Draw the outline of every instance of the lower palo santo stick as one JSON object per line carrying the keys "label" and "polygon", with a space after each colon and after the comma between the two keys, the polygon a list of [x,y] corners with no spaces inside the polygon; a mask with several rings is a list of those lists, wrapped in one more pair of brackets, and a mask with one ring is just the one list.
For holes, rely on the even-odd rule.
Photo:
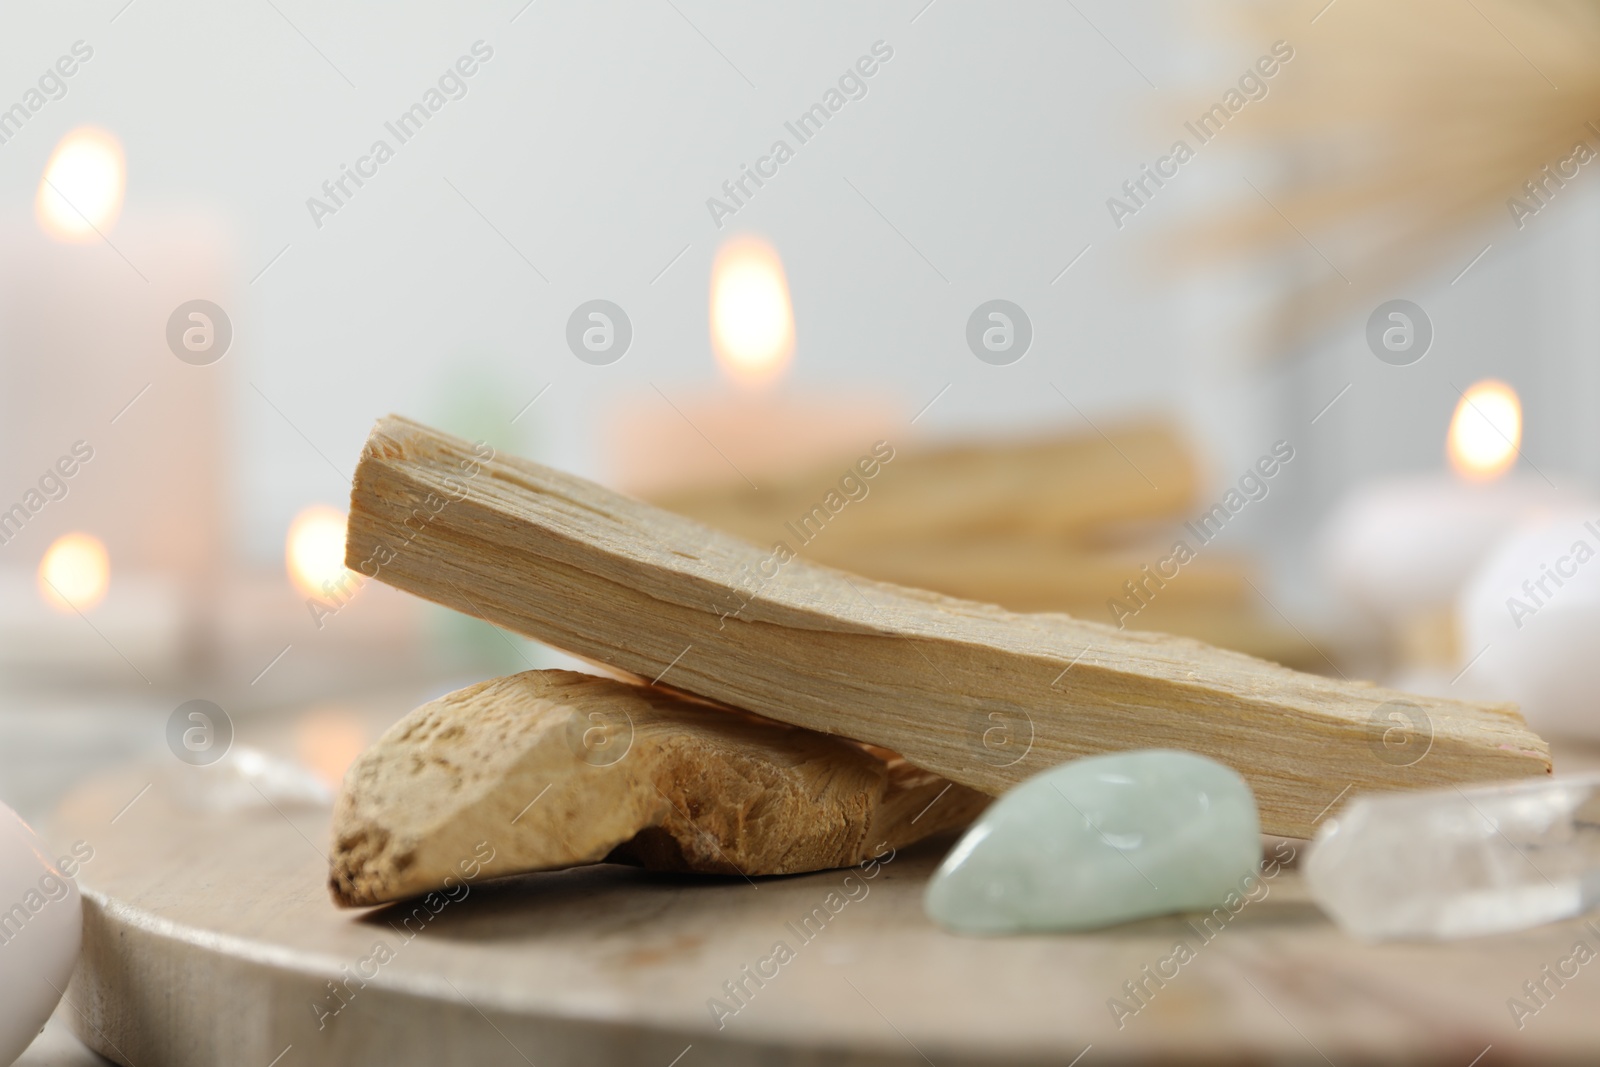
{"label": "lower palo santo stick", "polygon": [[374,427],[355,475],[347,536],[347,564],[362,573],[605,665],[784,721],[890,748],[918,766],[992,795],[1051,765],[1083,755],[1145,746],[1197,751],[1236,768],[1253,787],[1267,833],[1303,837],[1338,798],[1367,791],[1549,774],[1548,749],[1510,705],[1486,705],[1406,694],[1300,672],[1182,638],[1130,631],[1054,614],[1027,615],[858,578],[796,559],[792,545],[756,547],[585,481],[391,416]]}
{"label": "lower palo santo stick", "polygon": [[361,756],[347,774],[333,818],[330,887],[336,903],[367,906],[434,891],[450,892],[464,879],[571,867],[613,859],[653,869],[743,875],[788,874],[856,864],[946,829],[966,826],[990,798],[846,741],[685,700],[659,690],[567,671],[530,671],[470,686],[414,710]]}

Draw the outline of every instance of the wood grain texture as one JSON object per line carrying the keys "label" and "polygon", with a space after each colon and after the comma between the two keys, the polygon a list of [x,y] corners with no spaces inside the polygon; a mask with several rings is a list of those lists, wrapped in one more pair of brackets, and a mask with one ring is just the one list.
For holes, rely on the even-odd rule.
{"label": "wood grain texture", "polygon": [[1070,757],[1141,747],[1170,747],[1198,752],[1233,766],[1252,785],[1267,832],[1304,838],[1330,805],[1349,792],[1438,785],[1549,773],[1548,749],[1512,708],[1416,696],[1302,673],[1181,638],[1126,631],[1061,615],[1027,615],[858,578],[794,558],[776,569],[768,552],[667,512],[528,461],[500,456],[393,415],[374,427],[355,475],[347,536],[347,563],[362,573],[616,669],[776,719],[892,749],[920,767],[991,795]]}
{"label": "wood grain texture", "polygon": [[[560,869],[611,860],[652,869],[742,876],[791,874],[854,865],[937,832],[967,826],[991,798],[840,739],[685,700],[663,691],[569,671],[531,671],[470,686],[415,709],[361,755],[346,775],[334,814],[329,884],[337,904],[363,907],[454,887],[463,880],[465,862],[481,877]],[[478,842],[493,842],[491,859],[474,854]]]}

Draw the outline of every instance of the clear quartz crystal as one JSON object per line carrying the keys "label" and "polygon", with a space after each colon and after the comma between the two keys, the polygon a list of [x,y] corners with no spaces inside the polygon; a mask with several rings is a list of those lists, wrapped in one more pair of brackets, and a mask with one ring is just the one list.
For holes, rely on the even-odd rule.
{"label": "clear quartz crystal", "polygon": [[1600,772],[1581,775],[1532,779],[1499,785],[1360,796],[1320,829],[1304,867],[1312,898],[1348,933],[1370,940],[1468,937],[1517,930],[1576,916],[1600,904]]}

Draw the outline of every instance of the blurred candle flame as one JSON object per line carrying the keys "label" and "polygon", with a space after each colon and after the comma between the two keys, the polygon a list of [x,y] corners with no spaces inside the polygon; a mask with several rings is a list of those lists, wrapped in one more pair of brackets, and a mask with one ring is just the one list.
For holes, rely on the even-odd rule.
{"label": "blurred candle flame", "polygon": [[298,590],[306,596],[322,599],[331,595],[327,586],[337,592],[347,573],[344,565],[346,516],[335,508],[321,504],[308,507],[299,512],[291,524],[286,541],[286,567],[288,575]]}
{"label": "blurred candle flame", "polygon": [[1517,392],[1505,383],[1491,378],[1474,384],[1465,391],[1454,412],[1448,435],[1448,452],[1452,465],[1459,474],[1474,481],[1488,481],[1499,478],[1517,459],[1522,433],[1522,411]]}
{"label": "blurred candle flame", "polygon": [[311,708],[296,719],[293,728],[294,741],[297,758],[332,788],[338,790],[348,768],[368,745],[370,739],[362,719],[352,711],[337,706]]}
{"label": "blurred candle flame", "polygon": [[57,240],[83,242],[95,240],[114,225],[120,213],[125,189],[125,163],[121,145],[111,133],[91,127],[82,127],[69,132],[58,144],[47,164],[36,197],[36,215],[43,229]]}
{"label": "blurred candle flame", "polygon": [[38,570],[40,594],[47,603],[64,612],[88,612],[104,598],[108,588],[110,571],[108,554],[102,541],[90,534],[73,532],[60,536],[47,548]]}
{"label": "blurred candle flame", "polygon": [[751,236],[738,236],[722,244],[711,270],[710,323],[713,351],[724,371],[740,385],[761,386],[775,379],[788,364],[795,346],[795,323],[784,267],[775,249],[765,240]]}

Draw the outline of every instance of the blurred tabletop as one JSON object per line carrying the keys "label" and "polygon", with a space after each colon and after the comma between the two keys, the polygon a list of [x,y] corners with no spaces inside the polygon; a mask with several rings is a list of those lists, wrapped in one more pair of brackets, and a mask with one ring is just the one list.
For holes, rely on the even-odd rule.
{"label": "blurred tabletop", "polygon": [[[1592,1024],[1600,986],[1573,981],[1519,1029],[1505,1006],[1586,933],[1575,920],[1509,935],[1448,943],[1364,945],[1344,936],[1314,907],[1292,862],[1262,884],[1267,891],[1220,927],[1197,915],[1159,918],[1071,936],[982,939],[948,936],[921,913],[921,890],[950,841],[926,842],[885,860],[874,872],[843,870],[760,880],[672,876],[607,865],[477,883],[459,901],[407,902],[362,913],[331,906],[324,882],[328,807],[261,784],[259,804],[240,791],[216,792],[214,769],[161,766],[104,771],[67,796],[51,825],[61,840],[95,839],[96,855],[79,876],[86,893],[86,947],[64,1015],[82,1039],[126,1064],[293,1063],[654,1064],[1063,1064],[1092,1051],[1095,1061],[1412,1063],[1593,1062],[1600,1057],[1600,1032]],[[1557,757],[1565,768],[1600,764],[1589,748]],[[1180,940],[1195,954],[1172,976],[1170,961]],[[1303,856],[1304,842],[1274,842],[1278,858]],[[778,940],[794,949],[793,960],[771,966]]]}
{"label": "blurred tabletop", "polygon": [[[1577,979],[1518,1030],[1505,1004],[1570,951],[1580,928],[1571,922],[1498,937],[1442,944],[1363,945],[1344,936],[1315,909],[1292,862],[1212,940],[1201,940],[1185,917],[1153,919],[1088,934],[984,940],[946,936],[921,914],[920,892],[948,841],[908,849],[881,867],[867,889],[809,942],[794,929],[851,871],[757,880],[669,877],[609,865],[487,882],[431,919],[415,941],[399,939],[410,905],[350,913],[332,908],[324,886],[328,808],[305,797],[208,793],[221,768],[180,765],[159,741],[170,704],[37,707],[36,714],[0,716],[0,777],[23,813],[43,821],[53,844],[92,836],[97,858],[82,871],[95,975],[81,969],[51,1025],[20,1062],[28,1067],[103,1064],[68,1028],[133,1064],[222,1062],[299,1064],[377,1062],[679,1063],[1057,1063],[1121,1060],[1476,1063],[1600,1061],[1600,985]],[[324,777],[427,693],[407,691],[333,709],[294,705],[240,717],[235,744],[305,774],[322,760]],[[326,988],[370,956],[379,939],[404,947],[342,1012],[320,1019],[315,1005],[336,1006]],[[798,955],[717,1027],[708,1002],[739,1004],[724,991],[784,939]],[[1143,977],[1184,938],[1197,957],[1158,989]],[[1554,744],[1558,773],[1600,767],[1600,746]],[[1154,991],[1142,1003],[1127,994],[1128,981]],[[1138,1009],[1118,1019],[1111,1001]],[[1303,841],[1278,845],[1303,856]]]}

